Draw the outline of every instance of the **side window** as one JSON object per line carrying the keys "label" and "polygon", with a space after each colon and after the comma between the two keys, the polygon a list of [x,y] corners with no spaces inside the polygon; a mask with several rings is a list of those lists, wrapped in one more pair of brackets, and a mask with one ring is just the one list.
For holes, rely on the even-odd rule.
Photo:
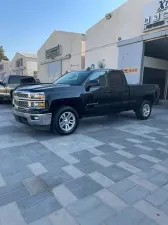
{"label": "side window", "polygon": [[10,76],[9,83],[10,84],[20,84],[20,79],[21,81],[20,76]]}
{"label": "side window", "polygon": [[96,72],[92,75],[91,76],[89,80],[89,81],[94,80],[98,80],[101,87],[106,86],[106,79],[105,74],[106,76],[106,71],[101,71],[103,72],[99,71],[97,72]]}
{"label": "side window", "polygon": [[112,71],[109,71],[107,75],[108,85],[112,87],[113,86],[124,86],[124,82],[122,72],[118,71],[114,71],[116,70]]}
{"label": "side window", "polygon": [[5,77],[3,81],[3,84],[7,84],[8,80],[8,77]]}

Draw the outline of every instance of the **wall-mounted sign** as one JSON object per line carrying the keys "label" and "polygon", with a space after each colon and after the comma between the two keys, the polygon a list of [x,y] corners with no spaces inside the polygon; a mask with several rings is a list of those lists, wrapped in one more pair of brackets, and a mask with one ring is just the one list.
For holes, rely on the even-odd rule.
{"label": "wall-mounted sign", "polygon": [[163,16],[165,20],[166,19],[168,18],[168,10],[167,10],[163,12]]}
{"label": "wall-mounted sign", "polygon": [[63,46],[59,45],[55,47],[50,49],[46,50],[45,55],[46,59],[49,59],[57,57],[55,56],[60,56],[62,53],[61,49],[62,51],[62,47]]}
{"label": "wall-mounted sign", "polygon": [[159,6],[157,12],[163,11],[164,10],[168,8],[168,0],[160,0],[159,2]]}
{"label": "wall-mounted sign", "polygon": [[138,69],[136,68],[127,68],[123,69],[123,72],[126,73],[137,73],[138,71]]}
{"label": "wall-mounted sign", "polygon": [[150,29],[154,29],[155,28],[164,26],[168,25],[168,21],[165,19],[168,19],[168,0],[162,0],[158,1],[158,4],[155,12],[156,12],[155,14],[147,16],[145,16],[144,21],[144,31],[146,31]]}
{"label": "wall-mounted sign", "polygon": [[17,59],[16,62],[16,67],[19,68],[17,67],[22,67],[23,65],[23,58],[19,58],[21,59]]}
{"label": "wall-mounted sign", "polygon": [[160,20],[160,13],[158,13],[153,16],[153,21],[156,22]]}
{"label": "wall-mounted sign", "polygon": [[2,63],[0,66],[0,71],[3,71],[4,69],[4,65]]}

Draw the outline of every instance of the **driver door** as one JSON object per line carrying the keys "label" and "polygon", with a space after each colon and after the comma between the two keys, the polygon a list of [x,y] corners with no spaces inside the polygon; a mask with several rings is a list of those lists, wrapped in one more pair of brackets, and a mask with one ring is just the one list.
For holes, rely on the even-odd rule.
{"label": "driver door", "polygon": [[85,112],[86,115],[101,115],[106,113],[110,110],[110,106],[111,96],[108,89],[106,78],[106,71],[95,71],[90,77],[87,82],[97,80],[99,84],[99,86],[93,87],[88,88],[84,94]]}

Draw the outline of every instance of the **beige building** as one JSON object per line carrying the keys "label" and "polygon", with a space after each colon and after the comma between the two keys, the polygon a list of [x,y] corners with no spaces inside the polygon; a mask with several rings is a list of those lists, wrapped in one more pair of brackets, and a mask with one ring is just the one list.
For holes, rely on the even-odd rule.
{"label": "beige building", "polygon": [[92,27],[86,32],[86,68],[92,64],[97,65],[101,62],[108,68],[115,68],[123,69],[126,75],[128,82],[133,84],[142,83],[154,83],[159,84],[161,91],[161,98],[165,99],[168,98],[168,20],[168,0],[128,0],[127,2],[115,10],[108,14],[100,21]]}
{"label": "beige building", "polygon": [[8,61],[2,60],[0,63],[0,80],[2,81],[6,76],[11,74],[10,61]]}
{"label": "beige building", "polygon": [[74,33],[61,31],[57,31],[55,30],[47,40],[38,51],[37,55],[38,61],[38,78],[39,78],[41,82],[52,82],[62,75],[66,73],[66,71],[78,70],[86,68],[85,67],[85,35],[84,35],[80,33]]}
{"label": "beige building", "polygon": [[12,61],[11,62],[11,74],[16,75],[22,75],[37,76],[37,56],[36,54],[32,54],[22,53],[17,52],[14,57]]}

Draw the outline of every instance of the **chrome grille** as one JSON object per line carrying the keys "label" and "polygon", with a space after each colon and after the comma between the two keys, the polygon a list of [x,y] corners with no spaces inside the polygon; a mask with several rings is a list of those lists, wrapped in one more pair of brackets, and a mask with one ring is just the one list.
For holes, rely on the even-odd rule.
{"label": "chrome grille", "polygon": [[29,98],[29,95],[26,93],[18,92],[14,92],[14,96],[16,97],[23,98]]}
{"label": "chrome grille", "polygon": [[28,106],[28,102],[26,101],[17,101],[15,98],[14,100],[14,105],[21,108],[26,108],[30,107]]}

